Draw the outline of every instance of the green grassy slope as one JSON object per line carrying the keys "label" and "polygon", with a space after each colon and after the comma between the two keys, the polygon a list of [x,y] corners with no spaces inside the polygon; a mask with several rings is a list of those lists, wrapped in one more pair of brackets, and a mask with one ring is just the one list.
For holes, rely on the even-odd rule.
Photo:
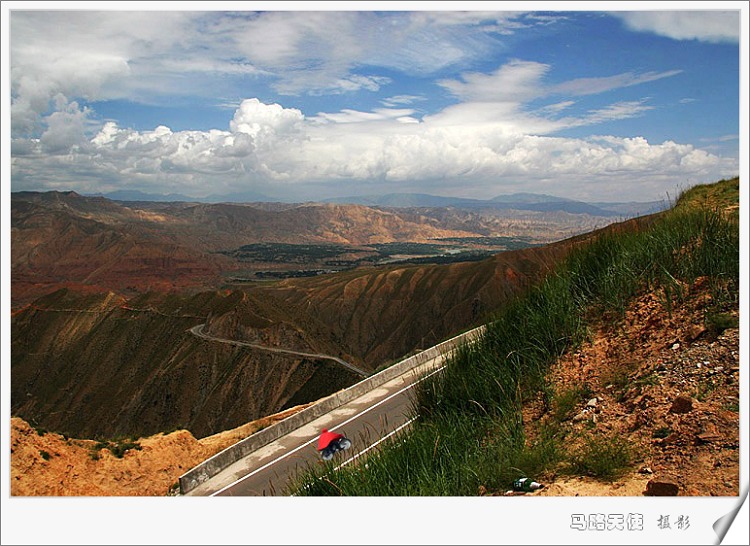
{"label": "green grassy slope", "polygon": [[[699,187],[685,193],[672,208],[641,229],[608,231],[574,251],[546,280],[509,304],[488,325],[487,334],[477,343],[460,351],[440,374],[422,382],[413,410],[419,416],[410,433],[403,433],[367,459],[367,465],[348,466],[334,472],[332,464],[302,474],[293,489],[300,495],[392,495],[476,495],[480,487],[500,491],[519,475],[520,466],[527,474],[540,472],[559,459],[558,446],[552,441],[526,446],[520,414],[523,403],[546,387],[546,370],[563,353],[576,347],[585,338],[587,324],[606,315],[621,317],[629,300],[641,292],[663,290],[665,308],[680,297],[680,284],[705,276],[710,279],[714,300],[730,305],[739,305],[739,227],[735,213],[739,180],[735,179]],[[592,446],[616,460],[619,453],[617,445]]]}

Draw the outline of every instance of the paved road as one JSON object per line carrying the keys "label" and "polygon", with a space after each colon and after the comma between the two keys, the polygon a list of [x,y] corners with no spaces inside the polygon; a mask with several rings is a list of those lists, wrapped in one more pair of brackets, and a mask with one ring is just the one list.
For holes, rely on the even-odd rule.
{"label": "paved road", "polygon": [[190,332],[200,338],[221,343],[252,348],[267,351],[294,355],[320,359],[332,360],[336,362],[363,377],[367,377],[369,373],[335,356],[313,353],[309,353],[280,348],[261,345],[247,342],[216,337],[205,332],[205,324],[200,324],[191,328]]}
{"label": "paved road", "polygon": [[348,464],[359,456],[376,447],[382,440],[407,427],[411,421],[411,402],[415,383],[426,374],[440,370],[445,357],[439,356],[416,368],[349,402],[269,444],[225,469],[187,494],[191,496],[258,496],[289,495],[288,482],[295,474],[311,465],[323,464],[316,449],[317,439],[323,428],[343,434],[352,440],[353,445],[349,450],[337,453],[334,459],[340,465]]}

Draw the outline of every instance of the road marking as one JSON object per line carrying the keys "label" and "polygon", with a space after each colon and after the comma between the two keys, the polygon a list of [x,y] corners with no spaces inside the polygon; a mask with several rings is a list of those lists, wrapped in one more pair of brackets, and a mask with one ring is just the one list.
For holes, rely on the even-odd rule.
{"label": "road marking", "polygon": [[[445,364],[439,368],[434,370],[430,373],[421,378],[380,401],[354,416],[338,425],[334,428],[330,429],[332,431],[342,427],[382,404],[410,389],[421,382],[445,368]],[[216,496],[234,486],[251,477],[261,471],[273,465],[316,441],[316,437],[279,457],[267,463],[259,468],[217,491],[208,496],[212,496]],[[374,446],[369,446],[368,449]]]}
{"label": "road marking", "polygon": [[349,459],[343,462],[333,470],[335,471],[339,469],[353,461],[371,449],[372,449],[384,441],[391,436],[397,433],[417,419],[419,417],[413,417],[405,423],[398,427],[394,430],[365,449],[359,452],[355,455]]}

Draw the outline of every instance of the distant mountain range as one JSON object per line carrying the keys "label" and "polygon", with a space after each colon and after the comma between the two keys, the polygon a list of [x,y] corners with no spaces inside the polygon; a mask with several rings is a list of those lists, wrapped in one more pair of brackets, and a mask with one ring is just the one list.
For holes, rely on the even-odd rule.
{"label": "distant mountain range", "polygon": [[140,201],[163,202],[190,202],[194,203],[249,202],[274,202],[276,200],[257,192],[248,191],[222,195],[213,194],[206,197],[198,198],[176,193],[166,194],[168,195],[143,192],[138,190],[117,190],[117,191],[106,193],[86,194],[87,196],[96,197],[105,197],[111,200],[136,202]]}
{"label": "distant mountain range", "polygon": [[668,204],[662,201],[640,202],[608,202],[588,203],[571,199],[543,194],[527,193],[519,193],[500,195],[488,200],[436,196],[427,194],[409,193],[393,193],[384,195],[376,195],[356,196],[330,199],[325,202],[383,207],[448,207],[469,209],[486,208],[536,211],[541,212],[567,212],[573,214],[588,214],[595,216],[611,217],[644,215],[666,209]]}
{"label": "distant mountain range", "polygon": [[[392,193],[381,195],[364,195],[324,199],[320,203],[351,204],[375,207],[406,208],[432,208],[449,207],[465,209],[496,209],[521,210],[543,212],[566,212],[572,214],[586,214],[603,217],[630,217],[648,214],[666,209],[668,205],[665,201],[635,202],[600,202],[590,203],[551,195],[522,192],[497,196],[487,200],[440,196],[418,193]],[[148,193],[135,190],[119,190],[104,194],[99,193],[91,196],[102,196],[114,201],[221,203],[277,202],[278,200],[253,191],[221,195],[210,195],[202,199],[174,193],[168,195]]]}

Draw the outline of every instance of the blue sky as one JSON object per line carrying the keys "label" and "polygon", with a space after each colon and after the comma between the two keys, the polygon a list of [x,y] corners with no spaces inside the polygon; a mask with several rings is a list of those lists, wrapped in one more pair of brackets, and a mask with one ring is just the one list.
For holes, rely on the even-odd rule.
{"label": "blue sky", "polygon": [[89,194],[127,189],[156,193],[179,193],[196,197],[252,191],[277,199],[300,201],[348,195],[404,191],[481,198],[522,191],[545,193],[593,201],[652,200],[675,194],[676,190],[740,173],[740,26],[746,2],[691,3],[691,11],[674,11],[670,3],[596,3],[597,12],[584,3],[321,3],[311,12],[306,3],[261,3],[262,11],[245,11],[247,3],[208,3],[189,6],[212,11],[178,11],[175,3],[107,3],[107,11],[94,11],[88,3],[66,3],[69,11],[44,3],[3,2],[9,5],[10,94],[11,190],[68,189]]}

